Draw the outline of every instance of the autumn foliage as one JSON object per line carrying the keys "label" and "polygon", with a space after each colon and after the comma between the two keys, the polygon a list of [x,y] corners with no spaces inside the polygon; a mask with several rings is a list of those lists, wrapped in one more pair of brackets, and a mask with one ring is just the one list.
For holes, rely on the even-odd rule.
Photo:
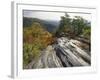
{"label": "autumn foliage", "polygon": [[24,27],[23,30],[23,53],[24,57],[23,55],[24,65],[27,65],[30,61],[31,63],[31,59],[32,60],[39,57],[41,51],[44,49],[53,42],[53,39],[52,34],[45,30],[39,23],[35,22],[34,22],[31,27]]}
{"label": "autumn foliage", "polygon": [[28,27],[24,28],[24,29],[23,33],[24,31],[23,38],[24,42],[30,43],[31,44],[36,42],[37,41],[43,44],[46,44],[47,45],[51,43],[52,39],[52,34],[49,33],[49,32],[42,28],[40,24],[35,22],[36,23],[32,23],[34,24],[30,27]]}

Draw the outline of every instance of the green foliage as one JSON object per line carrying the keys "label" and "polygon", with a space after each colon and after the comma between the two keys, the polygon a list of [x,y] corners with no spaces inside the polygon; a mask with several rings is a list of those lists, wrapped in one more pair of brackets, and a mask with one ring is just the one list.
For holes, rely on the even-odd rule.
{"label": "green foliage", "polygon": [[[83,35],[84,37],[85,38],[89,39],[91,31],[91,28],[89,27],[91,27],[88,21],[79,16],[75,16],[74,18],[69,18],[71,17],[67,14],[64,15],[66,16],[62,16],[61,19],[59,27],[56,33],[57,36],[59,36],[63,33],[64,34],[68,34],[66,36],[70,35],[68,36],[75,36],[73,37]],[[87,37],[88,37],[89,38],[87,38]]]}
{"label": "green foliage", "polygon": [[58,33],[66,32],[70,30],[69,29],[71,25],[70,22],[71,24],[71,20],[69,16],[70,15],[65,14],[65,18],[63,15],[61,18],[60,25],[59,26]]}
{"label": "green foliage", "polygon": [[39,57],[40,53],[40,51],[41,45],[39,44],[34,44],[24,43],[23,48],[23,61],[24,59],[23,64],[26,65],[30,62],[32,61],[30,60],[32,60]]}
{"label": "green foliage", "polygon": [[73,30],[75,35],[79,35],[83,32],[82,31],[86,24],[84,23],[84,19],[78,16],[75,16],[75,20],[74,18],[72,22]]}
{"label": "green foliage", "polygon": [[83,34],[84,38],[89,39],[90,39],[91,32],[91,28],[90,27],[86,27],[88,28],[83,29]]}

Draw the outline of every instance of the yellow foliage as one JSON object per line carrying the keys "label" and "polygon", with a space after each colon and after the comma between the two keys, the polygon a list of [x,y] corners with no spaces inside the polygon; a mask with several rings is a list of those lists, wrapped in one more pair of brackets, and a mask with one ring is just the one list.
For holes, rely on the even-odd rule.
{"label": "yellow foliage", "polygon": [[31,61],[31,58],[35,58],[34,59],[38,57],[40,53],[41,50],[45,48],[50,44],[51,44],[52,40],[52,34],[51,34],[47,31],[44,29],[43,28],[40,24],[35,22],[36,23],[33,23],[31,27],[24,27],[23,32],[23,45],[24,43],[23,48],[23,56],[24,54],[23,60],[24,60],[23,64],[26,65]]}
{"label": "yellow foliage", "polygon": [[25,42],[34,43],[36,41],[38,41],[42,43],[47,45],[50,44],[52,38],[52,34],[49,33],[49,32],[42,28],[42,26],[38,23],[32,23],[34,24],[30,27],[28,27],[24,28],[24,33],[23,38]]}

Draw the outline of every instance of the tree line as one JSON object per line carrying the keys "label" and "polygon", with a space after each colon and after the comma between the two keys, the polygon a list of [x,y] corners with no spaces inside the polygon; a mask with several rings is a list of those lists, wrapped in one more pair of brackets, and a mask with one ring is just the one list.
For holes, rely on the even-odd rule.
{"label": "tree line", "polygon": [[66,13],[65,12],[65,16],[61,16],[61,18],[58,30],[57,29],[56,36],[58,37],[63,36],[67,36],[74,37],[78,36],[88,39],[90,39],[91,31],[91,24],[90,26],[91,23],[87,20],[86,20],[83,18],[79,16],[74,16],[76,17],[72,18]]}

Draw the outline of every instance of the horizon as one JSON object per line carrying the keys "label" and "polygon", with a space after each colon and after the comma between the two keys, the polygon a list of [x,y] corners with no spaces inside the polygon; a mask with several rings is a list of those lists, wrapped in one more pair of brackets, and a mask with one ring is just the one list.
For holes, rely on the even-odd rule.
{"label": "horizon", "polygon": [[[34,18],[42,19],[43,20],[56,21],[60,21],[61,20],[61,16],[64,16],[65,15],[64,11],[63,13],[59,12],[53,12],[47,11],[49,12],[39,11],[34,11],[28,10],[24,10],[23,13],[23,17]],[[79,16],[90,22],[91,22],[91,14],[77,13],[66,13],[71,17],[69,18],[74,18],[75,16]]]}

